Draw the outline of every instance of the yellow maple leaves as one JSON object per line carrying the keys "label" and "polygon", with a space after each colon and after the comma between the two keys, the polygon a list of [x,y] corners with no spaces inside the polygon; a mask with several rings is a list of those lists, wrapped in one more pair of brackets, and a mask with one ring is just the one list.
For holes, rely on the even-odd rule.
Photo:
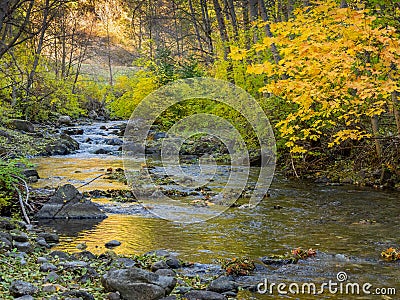
{"label": "yellow maple leaves", "polygon": [[238,48],[240,47],[235,46],[231,46],[231,52],[229,53],[229,57],[234,60],[241,60],[245,58],[247,54],[247,50],[243,49]]}
{"label": "yellow maple leaves", "polygon": [[[400,41],[393,28],[377,29],[372,27],[373,18],[363,10],[354,10],[350,8],[338,8],[336,1],[319,1],[315,6],[295,10],[295,19],[270,25],[273,37],[264,38],[263,41],[253,46],[255,52],[264,51],[270,48],[272,43],[276,45],[282,58],[278,65],[268,60],[262,63],[248,65],[247,72],[251,74],[265,74],[269,79],[269,83],[260,91],[267,91],[291,104],[294,109],[286,118],[277,124],[281,136],[287,140],[286,146],[290,148],[292,153],[305,153],[304,141],[316,140],[327,134],[330,141],[327,146],[331,147],[349,139],[358,140],[370,136],[368,132],[359,129],[358,124],[363,120],[382,113],[387,109],[387,104],[392,92],[399,89],[399,75],[392,66],[400,66]],[[242,50],[234,49],[231,54],[232,58],[242,59]],[[246,50],[246,55],[251,52]]]}

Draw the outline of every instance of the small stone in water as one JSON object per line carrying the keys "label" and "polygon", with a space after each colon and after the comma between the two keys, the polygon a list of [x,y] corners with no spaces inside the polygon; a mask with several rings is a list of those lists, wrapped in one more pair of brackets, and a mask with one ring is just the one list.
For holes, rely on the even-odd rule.
{"label": "small stone in water", "polygon": [[112,240],[108,242],[105,245],[106,248],[113,248],[121,245],[121,242],[120,242],[116,240]]}

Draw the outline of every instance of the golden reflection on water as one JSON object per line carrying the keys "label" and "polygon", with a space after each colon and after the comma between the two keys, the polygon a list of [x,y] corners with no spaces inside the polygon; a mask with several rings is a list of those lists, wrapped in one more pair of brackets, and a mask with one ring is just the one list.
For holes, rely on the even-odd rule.
{"label": "golden reflection on water", "polygon": [[76,246],[83,243],[87,244],[87,250],[88,250],[96,254],[104,253],[107,249],[104,245],[111,240],[117,240],[123,242],[120,246],[113,249],[117,254],[123,254],[127,255],[132,254],[140,254],[150,249],[157,244],[163,244],[167,247],[168,241],[162,241],[165,237],[157,234],[157,230],[153,227],[162,227],[163,220],[153,220],[140,217],[121,215],[111,215],[106,219],[101,222],[101,223],[91,230],[81,231],[77,237],[72,239],[71,238],[63,237],[58,249],[66,250],[69,252],[75,252],[79,251]]}
{"label": "golden reflection on water", "polygon": [[[32,188],[54,188],[69,183],[78,187],[86,183],[100,175],[105,173],[108,168],[116,169],[117,168],[123,168],[123,162],[121,158],[115,157],[93,157],[87,158],[45,157],[31,159],[31,162],[37,166],[38,175],[42,178],[36,183],[32,184]],[[127,186],[122,183],[115,180],[110,180],[102,177],[95,180],[89,184],[79,189],[81,192],[90,190],[127,189]]]}

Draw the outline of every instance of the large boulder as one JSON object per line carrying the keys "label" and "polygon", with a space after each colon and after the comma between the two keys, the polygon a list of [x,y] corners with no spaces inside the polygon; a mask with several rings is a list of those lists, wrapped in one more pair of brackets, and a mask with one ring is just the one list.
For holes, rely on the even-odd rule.
{"label": "large boulder", "polygon": [[21,131],[33,133],[35,131],[34,127],[32,123],[28,121],[19,119],[13,119],[12,121],[11,119],[11,123],[14,128]]}
{"label": "large boulder", "polygon": [[47,154],[51,156],[54,155],[66,155],[71,153],[79,149],[79,143],[72,138],[68,135],[63,133],[64,134],[61,134],[59,139],[55,141],[53,141],[46,145],[46,150]]}
{"label": "large boulder", "polygon": [[177,282],[176,278],[169,276],[160,276],[154,273],[134,267],[128,267],[130,268],[109,271],[102,279],[102,283],[106,290],[111,292],[118,291],[124,300],[157,300],[169,295],[174,288]]}
{"label": "large boulder", "polygon": [[106,218],[106,216],[95,204],[88,200],[84,199],[82,195],[74,186],[70,184],[66,184],[58,189],[54,195],[50,199],[41,209],[36,215],[37,218],[42,219],[91,219]]}

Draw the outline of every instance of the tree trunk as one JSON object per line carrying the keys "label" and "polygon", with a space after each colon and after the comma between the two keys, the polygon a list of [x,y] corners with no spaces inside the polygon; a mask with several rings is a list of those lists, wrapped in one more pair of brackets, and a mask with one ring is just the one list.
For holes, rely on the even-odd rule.
{"label": "tree trunk", "polygon": [[179,8],[177,4],[173,1],[172,4],[173,9],[173,13],[175,32],[175,40],[177,52],[177,56],[179,57],[181,56],[180,39],[181,33],[181,29],[179,25],[178,27],[177,11]]}
{"label": "tree trunk", "polygon": [[[15,46],[35,36],[35,34],[28,33],[28,35],[21,39],[20,38],[23,32],[25,32],[30,20],[31,13],[33,9],[34,4],[35,0],[30,0],[27,7],[24,12],[24,16],[20,24],[18,24],[19,19],[13,20],[12,16],[21,4],[27,1],[21,0],[18,6],[17,4],[13,5],[14,10],[8,12],[10,16],[9,20],[6,20],[7,15],[7,11],[9,10],[9,5],[11,1],[2,1],[0,4],[0,18],[2,18],[0,25],[0,58],[10,49]],[[8,31],[11,26],[19,27],[13,35],[9,37]]]}
{"label": "tree trunk", "polygon": [[237,37],[238,39],[238,34],[239,30],[238,29],[238,25],[237,18],[234,5],[233,0],[225,0],[226,2],[227,7],[231,21],[233,30],[236,39]]}
{"label": "tree trunk", "polygon": [[400,117],[399,106],[398,95],[396,91],[393,91],[391,97],[392,95],[393,111],[395,118],[396,123],[397,131],[398,136],[400,137]]}
{"label": "tree trunk", "polygon": [[83,62],[86,56],[87,51],[92,35],[94,23],[94,20],[92,20],[90,29],[89,34],[86,38],[86,39],[81,46],[79,53],[77,65],[76,70],[74,77],[74,82],[72,88],[72,93],[75,94],[76,92],[76,87],[80,73]]}
{"label": "tree trunk", "polygon": [[229,46],[228,48],[229,38],[227,32],[225,23],[221,7],[218,0],[213,0],[214,8],[216,15],[219,30],[224,49],[224,59],[227,60],[229,52]]}
{"label": "tree trunk", "polygon": [[35,54],[34,60],[32,66],[32,68],[28,76],[26,87],[26,100],[28,100],[30,96],[30,93],[33,82],[39,62],[41,52],[42,52],[44,42],[45,34],[46,31],[49,25],[50,1],[46,0],[44,9],[43,13],[43,17],[41,26],[41,30]]}
{"label": "tree trunk", "polygon": [[208,11],[207,0],[200,0],[201,7],[202,13],[202,17],[204,26],[204,30],[206,38],[208,50],[208,52],[209,61],[211,64],[214,60],[214,52],[212,36],[212,29]]}
{"label": "tree trunk", "polygon": [[371,121],[372,129],[374,140],[376,151],[378,158],[381,158],[382,152],[382,151],[379,139],[379,128],[378,117],[379,116],[375,115],[371,117]]}
{"label": "tree trunk", "polygon": [[111,45],[109,27],[109,22],[107,17],[106,31],[107,35],[107,56],[108,60],[109,78],[109,82],[110,86],[113,86],[113,74],[112,69],[111,52]]}
{"label": "tree trunk", "polygon": [[249,4],[250,20],[253,21],[257,20],[258,18],[258,0],[249,0]]}
{"label": "tree trunk", "polygon": [[341,8],[347,8],[348,6],[347,1],[345,0],[341,0],[340,7]]}
{"label": "tree trunk", "polygon": [[242,3],[242,12],[243,24],[245,39],[245,45],[247,50],[249,50],[251,46],[250,43],[250,38],[249,33],[250,29],[249,6],[249,0],[243,0]]}
{"label": "tree trunk", "polygon": [[[265,26],[264,25],[265,35],[268,37],[273,37],[272,32],[271,32],[269,23],[266,23],[269,21],[270,21],[267,10],[265,4],[264,0],[259,0],[259,3],[260,11],[263,22],[266,22]],[[270,46],[270,49],[272,53],[274,60],[274,61],[277,65],[281,59],[281,57],[274,43],[273,42]]]}
{"label": "tree trunk", "polygon": [[192,0],[188,0],[189,10],[190,8],[190,14],[193,24],[195,31],[196,37],[198,44],[199,49],[203,54],[204,52],[203,47],[201,39],[200,32],[198,25],[198,23],[196,18],[195,9],[194,11]]}
{"label": "tree trunk", "polygon": [[[249,1],[250,21],[252,22],[257,21],[258,17],[258,11],[259,13],[258,6],[258,0],[249,0]],[[257,28],[256,26],[253,26],[253,43],[255,43],[258,41]]]}

